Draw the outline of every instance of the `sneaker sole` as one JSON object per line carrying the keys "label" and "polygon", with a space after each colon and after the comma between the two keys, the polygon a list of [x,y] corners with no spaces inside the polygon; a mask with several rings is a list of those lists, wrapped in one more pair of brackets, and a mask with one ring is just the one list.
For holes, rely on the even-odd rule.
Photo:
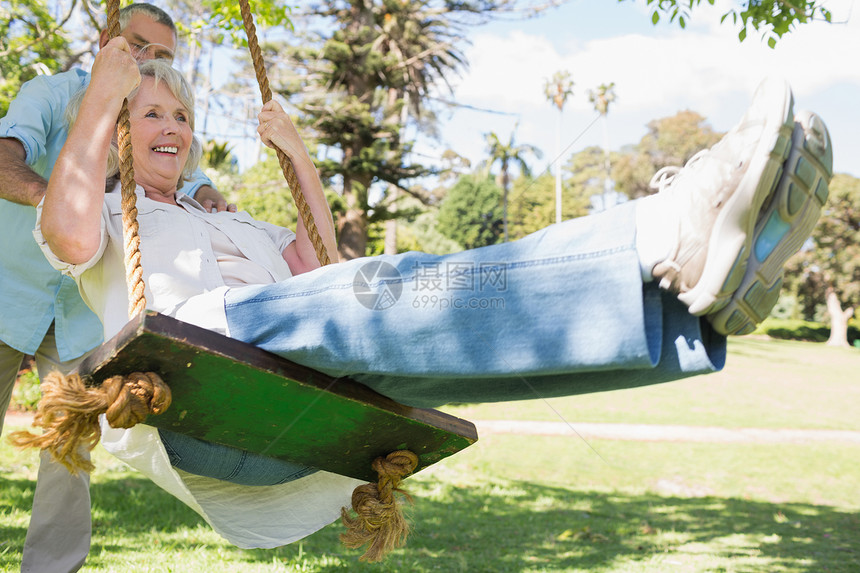
{"label": "sneaker sole", "polygon": [[828,184],[832,176],[832,146],[826,127],[820,117],[810,112],[800,112],[796,118],[792,150],[785,164],[784,173],[770,202],[759,217],[755,228],[748,267],[743,280],[726,307],[708,317],[714,329],[721,334],[749,334],[767,317],[778,300],[783,280],[783,267],[786,261],[801,248],[811,234],[829,194]]}
{"label": "sneaker sole", "polygon": [[762,206],[773,193],[782,174],[783,165],[790,152],[793,126],[793,99],[789,85],[785,80],[767,79],[759,85],[750,107],[741,123],[763,122],[762,134],[736,190],[728,200],[718,216],[708,242],[708,253],[701,277],[695,286],[687,292],[678,295],[679,300],[687,305],[690,313],[699,316],[711,314],[726,306],[744,278],[749,257],[756,217]]}

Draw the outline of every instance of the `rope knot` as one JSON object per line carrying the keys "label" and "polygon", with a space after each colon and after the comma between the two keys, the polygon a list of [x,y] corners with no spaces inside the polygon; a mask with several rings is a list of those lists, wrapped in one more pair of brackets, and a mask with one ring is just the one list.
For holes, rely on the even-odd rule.
{"label": "rope knot", "polygon": [[126,376],[115,376],[108,379],[103,384],[106,400],[109,405],[104,413],[112,428],[129,428],[144,421],[149,414],[160,414],[170,405],[171,397],[169,389],[158,375],[154,373],[134,372]]}
{"label": "rope knot", "polygon": [[348,530],[339,537],[344,545],[353,549],[370,545],[359,560],[374,562],[380,561],[391,550],[402,545],[408,535],[409,527],[394,493],[401,493],[411,502],[411,497],[404,491],[398,488],[401,480],[413,472],[418,463],[418,457],[410,451],[403,450],[394,452],[385,457],[376,458],[371,465],[379,476],[378,484],[370,483],[359,486],[354,490],[352,497],[352,508],[356,515],[352,516],[346,508],[342,508],[342,521]]}
{"label": "rope knot", "polygon": [[171,400],[170,389],[157,374],[136,372],[126,376],[113,376],[97,387],[87,387],[81,377],[75,373],[65,376],[57,372],[51,372],[42,381],[42,396],[32,425],[43,428],[42,435],[35,435],[25,431],[12,433],[9,441],[19,448],[34,447],[47,450],[55,461],[61,463],[71,472],[92,471],[93,464],[80,453],[80,448],[84,446],[89,450],[93,449],[101,437],[98,415],[105,413],[110,425],[115,428],[129,428],[143,421],[150,413],[159,415],[169,407]]}

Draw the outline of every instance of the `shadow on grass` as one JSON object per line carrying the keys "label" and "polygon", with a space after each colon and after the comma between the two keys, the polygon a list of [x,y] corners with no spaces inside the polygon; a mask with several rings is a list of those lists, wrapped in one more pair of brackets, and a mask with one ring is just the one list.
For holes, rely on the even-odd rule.
{"label": "shadow on grass", "polygon": [[[789,571],[860,571],[860,514],[829,507],[794,503],[776,504],[758,501],[711,497],[685,498],[569,490],[521,482],[508,482],[492,490],[446,488],[444,495],[433,500],[417,497],[413,513],[414,531],[406,547],[384,564],[366,570],[385,571],[421,570],[470,571],[501,571],[590,569],[613,570],[614,566],[628,571],[631,561],[655,562],[667,555],[667,564],[680,562],[684,571],[721,571],[720,562],[730,570]],[[337,529],[328,528],[310,539],[303,549],[305,553],[336,551],[344,556],[345,567],[322,567],[314,571],[359,570],[354,555],[335,548]],[[663,571],[669,568],[654,564],[650,571]],[[416,568],[415,563],[424,561],[424,567]],[[317,543],[330,534],[325,543]]]}
{"label": "shadow on grass", "polygon": [[[91,484],[93,538],[90,555],[95,555],[103,551],[148,551],[148,543],[135,541],[156,532],[167,534],[208,525],[192,510],[156,486],[151,481],[138,477],[122,477]],[[0,571],[18,571],[20,563],[36,482],[24,479],[0,479]],[[126,541],[121,544],[106,541],[106,537],[113,539],[120,538]],[[202,544],[191,538],[188,545],[198,547]]]}
{"label": "shadow on grass", "polygon": [[[222,571],[241,570],[241,563],[273,564],[273,571],[301,563],[303,571],[500,571],[587,569],[629,569],[633,562],[652,564],[643,570],[844,572],[860,570],[860,514],[826,506],[712,497],[687,498],[617,492],[578,491],[522,482],[509,482],[471,487],[423,483],[417,484],[412,512],[413,532],[405,548],[396,551],[382,564],[369,565],[357,562],[360,552],[344,549],[337,539],[343,528],[336,523],[296,544],[272,550],[223,549],[231,558]],[[98,553],[122,551],[145,552],[153,536],[172,536],[167,546],[182,552],[218,545],[180,532],[205,527],[202,518],[145,479],[128,477],[96,484],[93,488],[95,534],[90,563],[96,566]],[[33,485],[25,480],[0,480],[0,570],[17,570],[26,531],[23,527],[9,524],[11,514],[30,511]],[[107,541],[111,531],[121,532],[121,542]]]}

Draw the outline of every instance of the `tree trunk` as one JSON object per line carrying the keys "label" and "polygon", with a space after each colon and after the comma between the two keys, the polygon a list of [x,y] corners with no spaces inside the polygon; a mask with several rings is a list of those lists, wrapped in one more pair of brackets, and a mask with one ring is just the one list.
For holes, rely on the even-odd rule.
{"label": "tree trunk", "polygon": [[365,256],[366,252],[367,238],[366,220],[363,213],[357,209],[351,208],[338,219],[338,228],[339,242],[338,251],[339,255],[342,260],[349,260]]}
{"label": "tree trunk", "polygon": [[343,184],[343,196],[347,209],[337,220],[338,244],[339,259],[348,260],[366,256],[367,240],[367,214],[365,209],[366,201],[366,187],[362,188],[362,183],[346,174],[346,168],[357,153],[352,147],[346,147],[344,151],[344,155],[341,162],[344,167]]}
{"label": "tree trunk", "polygon": [[358,184],[345,175],[343,181],[343,196],[347,205],[346,212],[339,216],[337,222],[339,259],[349,260],[365,256],[367,240],[367,224],[366,213],[362,207],[363,204],[359,195]]}
{"label": "tree trunk", "polygon": [[828,288],[826,295],[827,310],[831,318],[831,330],[827,345],[848,347],[847,334],[847,324],[848,320],[853,314],[853,307],[843,310],[838,297],[834,289]]}
{"label": "tree trunk", "polygon": [[[397,219],[393,216],[385,222],[384,254],[389,255],[397,254]],[[389,188],[389,192],[391,199],[391,205],[390,210],[393,214],[397,210],[396,206],[397,190],[396,186],[390,185]]]}

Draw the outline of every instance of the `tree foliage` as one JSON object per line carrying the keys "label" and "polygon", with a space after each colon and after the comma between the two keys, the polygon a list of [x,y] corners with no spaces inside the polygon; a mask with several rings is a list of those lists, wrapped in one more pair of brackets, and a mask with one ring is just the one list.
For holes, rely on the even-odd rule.
{"label": "tree foliage", "polygon": [[544,93],[548,101],[555,105],[561,112],[569,97],[573,95],[574,82],[571,73],[566,70],[559,70],[553,74],[551,78],[545,80],[544,87]]}
{"label": "tree foliage", "polygon": [[479,175],[471,175],[463,177],[450,189],[439,210],[437,225],[438,231],[467,249],[485,246],[500,242],[502,235],[501,189],[490,179]]}
{"label": "tree foliage", "polygon": [[[195,41],[204,36],[213,42],[222,43],[229,38],[232,44],[237,47],[247,48],[247,40],[239,2],[223,2],[219,0],[167,0],[167,9],[173,18],[180,33]],[[287,27],[293,26],[290,19],[291,8],[284,3],[276,0],[256,0],[250,4],[254,22],[256,28]]]}
{"label": "tree foliage", "polygon": [[[597,146],[591,146],[571,156],[565,166],[566,177],[564,186],[565,206],[565,218],[581,216],[588,214],[591,197],[604,192],[605,164],[605,151]],[[619,154],[612,154],[614,166],[613,177],[617,177],[618,170]],[[646,176],[650,178],[650,173]]]}
{"label": "tree foliage", "polygon": [[[760,33],[772,49],[779,39],[798,25],[817,19],[830,22],[832,17],[824,2],[817,0],[800,0],[789,2],[782,0],[747,0],[738,7],[729,10],[721,17],[721,23],[730,18],[734,25],[739,27],[738,38],[743,42],[747,37],[747,31],[750,27]],[[657,24],[662,17],[666,17],[672,22],[677,22],[681,28],[685,28],[691,11],[702,3],[702,0],[646,0],[646,4],[652,8],[651,19],[653,24]],[[708,4],[714,5],[714,0],[706,0]]]}
{"label": "tree foliage", "polygon": [[429,1],[403,2],[368,0],[342,0],[315,7],[305,16],[323,19],[333,30],[329,37],[303,38],[301,44],[286,48],[291,60],[288,66],[301,71],[285,78],[275,88],[286,96],[293,96],[304,124],[321,144],[337,151],[318,163],[323,178],[339,179],[347,209],[337,222],[341,255],[348,258],[366,255],[368,225],[391,216],[384,201],[372,203],[372,185],[387,184],[412,194],[407,180],[430,173],[427,168],[407,160],[412,146],[401,137],[409,116],[419,117],[428,96],[440,80],[443,84],[464,62],[459,46],[464,42],[463,32],[450,17],[451,10],[447,5]]}
{"label": "tree foliage", "polygon": [[663,167],[685,165],[696,153],[717,143],[722,135],[711,128],[706,122],[705,118],[696,112],[685,110],[672,116],[649,122],[647,132],[630,153],[626,153],[614,160],[612,172],[617,189],[632,199],[647,195],[654,191],[649,188],[650,177]]}
{"label": "tree foliage", "polygon": [[826,302],[827,289],[833,289],[843,307],[860,307],[860,179],[844,174],[836,174],[830,184],[830,195],[818,223],[813,232],[809,247],[793,257],[787,266],[787,291],[792,292],[796,295],[799,305],[800,318],[822,321]]}
{"label": "tree foliage", "polygon": [[[534,178],[523,176],[518,177],[513,183],[509,199],[509,231],[511,240],[515,240],[555,223],[555,200],[554,179],[552,175],[547,173]],[[578,192],[569,177],[562,185],[562,220],[586,215],[588,211],[588,199]]]}
{"label": "tree foliage", "polygon": [[70,40],[63,26],[69,15],[59,20],[53,16],[47,2],[43,0],[16,0],[0,3],[0,54],[0,118],[6,114],[9,104],[18,92],[22,84],[40,74],[52,74],[66,69],[72,62],[73,58],[70,48]]}
{"label": "tree foliage", "polygon": [[589,102],[593,104],[595,110],[603,116],[607,115],[611,103],[615,101],[617,97],[615,90],[615,82],[601,84],[593,90],[589,89],[587,93]]}
{"label": "tree foliage", "polygon": [[516,166],[522,175],[529,177],[532,173],[526,159],[530,155],[537,158],[542,157],[542,152],[535,146],[528,144],[518,144],[515,139],[516,125],[507,142],[502,141],[495,132],[490,132],[485,135],[488,157],[485,165],[486,173],[490,173],[496,164],[500,165],[496,179],[497,185],[502,188],[503,238],[506,242],[509,238],[508,219],[508,197],[512,176],[511,169]]}

